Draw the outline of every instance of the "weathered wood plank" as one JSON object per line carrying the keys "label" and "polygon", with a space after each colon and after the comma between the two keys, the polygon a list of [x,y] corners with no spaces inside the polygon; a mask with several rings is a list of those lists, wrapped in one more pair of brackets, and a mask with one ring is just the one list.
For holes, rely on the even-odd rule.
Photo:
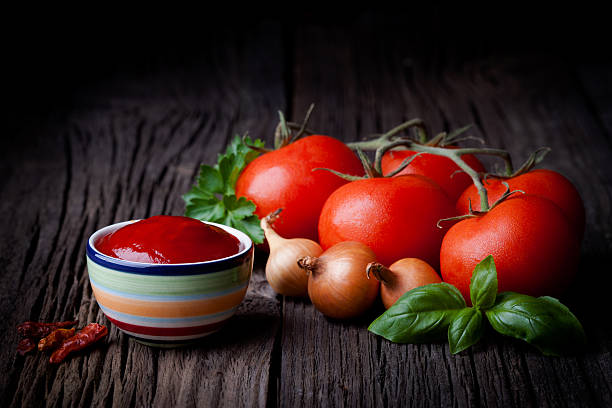
{"label": "weathered wood plank", "polygon": [[218,34],[219,44],[203,44],[202,57],[187,69],[154,71],[143,78],[119,77],[76,96],[81,105],[53,123],[22,131],[32,144],[9,159],[18,171],[2,188],[3,201],[0,207],[1,231],[6,238],[0,245],[5,270],[0,278],[2,321],[2,372],[1,392],[3,405],[26,406],[98,406],[102,405],[175,406],[207,406],[266,405],[271,357],[278,326],[279,303],[265,282],[260,266],[256,269],[244,302],[226,328],[197,345],[179,350],[157,350],[135,343],[112,327],[104,344],[55,368],[40,354],[16,358],[13,345],[17,344],[16,324],[25,320],[54,320],[77,317],[81,324],[94,321],[110,325],[95,303],[87,277],[84,256],[85,240],[94,230],[114,222],[158,214],[183,214],[184,206],[181,197],[193,182],[201,161],[212,163],[232,135],[249,130],[253,136],[272,135],[277,110],[285,107],[282,72],[282,48],[279,25],[261,25],[244,34],[226,32]]}
{"label": "weathered wood plank", "polygon": [[[350,323],[332,322],[316,311],[308,301],[285,298],[283,310],[283,334],[281,346],[280,406],[313,406],[319,404],[334,406],[366,406],[379,405],[383,403],[381,390],[377,389],[378,381],[371,377],[378,371],[378,341],[362,329],[366,322]],[[377,113],[381,111],[378,106],[372,106],[378,99],[371,94],[372,89],[359,87],[358,71],[350,65],[352,54],[347,46],[348,35],[340,30],[313,30],[298,31],[295,46],[293,110],[292,115],[294,119],[301,118],[309,103],[316,102],[316,109],[310,122],[312,128],[325,134],[343,139],[353,139],[358,134],[367,134],[376,130]]]}
{"label": "weathered wood plank", "polygon": [[[0,179],[0,230],[5,238],[0,244],[0,310],[5,318],[1,323],[0,402],[3,406],[89,406],[93,405],[184,406],[251,405],[312,406],[612,406],[612,326],[606,314],[606,285],[591,285],[604,279],[611,260],[612,162],[609,70],[604,67],[582,67],[576,76],[564,61],[547,58],[498,58],[474,47],[466,60],[460,49],[445,49],[439,37],[418,29],[407,39],[404,19],[388,19],[384,27],[367,18],[351,27],[301,25],[292,39],[277,24],[256,26],[248,35],[224,32],[204,41],[197,53],[201,59],[134,74],[123,73],[109,81],[101,81],[76,96],[76,104],[54,118],[24,123],[9,152],[0,152],[0,171],[11,176]],[[367,316],[352,322],[330,321],[317,312],[307,300],[283,299],[282,307],[263,277],[261,253],[246,300],[227,328],[196,346],[178,350],[154,350],[129,340],[113,327],[106,343],[55,368],[41,355],[16,358],[13,346],[18,342],[13,326],[26,319],[52,320],[76,316],[82,322],[107,322],[93,299],[85,271],[84,240],[93,230],[113,222],[163,213],[182,214],[181,195],[190,187],[201,161],[212,162],[232,134],[245,132],[271,140],[277,109],[291,108],[291,118],[300,120],[311,101],[317,104],[311,127],[346,141],[364,137],[419,115],[436,131],[474,123],[473,134],[512,152],[519,162],[538,145],[554,147],[546,166],[562,172],[577,184],[587,206],[587,227],[578,281],[566,301],[584,322],[590,345],[582,356],[546,359],[528,346],[491,334],[470,350],[452,357],[446,344],[395,345],[367,333],[366,326],[382,310],[380,305]],[[283,55],[289,45],[293,55]]]}
{"label": "weathered wood plank", "polygon": [[[583,247],[583,257],[576,288],[566,300],[584,322],[590,338],[589,350],[579,357],[554,359],[541,356],[531,348],[489,333],[489,337],[467,352],[452,357],[446,345],[396,345],[367,334],[365,322],[350,324],[329,321],[316,312],[308,302],[284,299],[281,377],[290,379],[281,382],[280,405],[307,406],[317,402],[322,394],[328,405],[452,406],[607,406],[610,401],[610,325],[592,316],[590,309],[598,300],[591,298],[591,289],[585,283],[604,278],[602,270],[597,278],[592,270],[595,265],[606,265],[609,254],[610,220],[611,148],[605,134],[595,125],[599,118],[584,107],[585,101],[575,86],[568,65],[553,59],[485,59],[445,62],[445,58],[423,59],[405,44],[403,37],[388,35],[393,30],[342,30],[302,27],[297,33],[294,73],[294,116],[298,116],[310,101],[318,102],[318,110],[313,119],[313,127],[334,136],[349,140],[387,129],[411,117],[423,117],[437,131],[475,123],[474,136],[484,136],[490,144],[506,148],[521,162],[535,148],[544,145],[554,148],[545,166],[560,171],[577,184],[587,206],[588,227]],[[313,347],[311,339],[324,338],[323,347]],[[592,170],[596,172],[595,183],[589,175]],[[330,356],[328,348],[337,352]]]}
{"label": "weathered wood plank", "polygon": [[[610,196],[610,165],[606,159],[612,152],[604,134],[594,125],[597,119],[584,108],[585,102],[575,88],[568,68],[560,61],[534,59],[495,64],[493,68],[484,64],[473,65],[467,72],[466,78],[473,79],[448,81],[453,94],[459,98],[439,98],[454,107],[470,104],[483,132],[501,137],[507,147],[515,157],[526,157],[536,146],[550,146],[553,150],[544,165],[564,174],[576,184],[582,195],[587,207],[588,228],[583,247],[583,257],[573,291],[564,299],[579,316],[595,341],[599,333],[609,333],[610,327],[593,318],[591,311],[599,299],[586,284],[594,279],[591,258],[601,253],[600,243],[606,241],[606,233],[591,229],[600,216],[610,218],[609,206],[598,204],[603,200],[608,201]],[[552,359],[546,358],[529,349],[509,347],[504,351],[505,359],[497,358],[499,367],[503,367],[503,362],[524,360],[526,369],[521,369],[517,372],[525,390],[531,388],[532,404],[537,406],[560,405],[576,406],[601,404],[610,399],[610,386],[595,387],[591,384],[600,380],[599,375],[591,377],[588,373],[592,370],[583,368],[593,364],[592,350],[580,358]],[[488,378],[504,378],[503,370],[492,376],[482,374],[491,371],[491,356],[484,354],[474,359],[480,385]],[[609,345],[594,341],[591,345],[602,358],[609,352]],[[589,173],[594,163],[596,168],[600,169],[598,182],[594,183]],[[482,387],[486,394],[496,387]],[[508,125],[499,128],[500,119]],[[502,398],[496,405],[507,405]],[[503,390],[496,390],[495,395],[503,395]],[[563,395],[563,401],[559,401],[557,395]]]}

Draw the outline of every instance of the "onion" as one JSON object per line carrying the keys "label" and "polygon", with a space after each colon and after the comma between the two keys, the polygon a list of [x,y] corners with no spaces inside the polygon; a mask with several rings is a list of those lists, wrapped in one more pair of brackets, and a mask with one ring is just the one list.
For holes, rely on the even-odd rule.
{"label": "onion", "polygon": [[441,282],[440,277],[430,265],[424,261],[416,258],[405,258],[395,262],[388,268],[379,263],[373,262],[367,265],[366,274],[369,279],[371,273],[377,280],[381,282],[381,297],[384,305],[387,309],[391,306],[405,293],[412,289],[432,283],[437,283]]}
{"label": "onion", "polygon": [[363,313],[373,304],[377,297],[380,284],[375,280],[368,279],[364,273],[367,264],[376,260],[374,252],[364,244],[350,241],[339,243],[329,248],[319,257],[307,256],[298,260],[298,265],[308,273],[308,294],[316,309],[331,318],[350,318],[355,317]]}
{"label": "onion", "polygon": [[278,217],[280,209],[261,219],[261,225],[270,248],[270,254],[268,258],[265,271],[268,282],[273,289],[278,293],[288,296],[306,296],[308,292],[308,277],[304,272],[297,264],[298,259],[305,256],[319,256],[323,251],[319,244],[311,240],[302,238],[286,239],[277,234],[271,225]]}

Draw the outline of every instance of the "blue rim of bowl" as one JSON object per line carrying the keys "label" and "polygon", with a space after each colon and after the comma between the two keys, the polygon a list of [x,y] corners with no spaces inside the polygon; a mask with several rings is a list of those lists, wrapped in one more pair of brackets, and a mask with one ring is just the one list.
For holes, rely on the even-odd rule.
{"label": "blue rim of bowl", "polygon": [[245,262],[245,258],[251,257],[254,249],[253,243],[247,235],[240,231],[225,225],[210,222],[200,221],[206,224],[221,228],[236,237],[244,247],[240,252],[229,257],[210,261],[190,263],[164,264],[153,264],[136,262],[119,259],[104,254],[95,249],[94,241],[99,237],[109,233],[129,224],[140,220],[132,220],[113,224],[100,229],[93,233],[88,239],[86,251],[87,257],[93,262],[101,266],[118,271],[143,275],[169,276],[192,275],[196,275],[212,273],[223,271],[237,267],[241,265]]}

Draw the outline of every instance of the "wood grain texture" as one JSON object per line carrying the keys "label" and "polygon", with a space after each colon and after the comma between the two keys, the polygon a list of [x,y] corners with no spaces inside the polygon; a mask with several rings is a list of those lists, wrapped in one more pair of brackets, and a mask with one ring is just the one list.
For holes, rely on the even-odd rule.
{"label": "wood grain texture", "polygon": [[[605,281],[612,258],[612,86],[608,64],[576,66],[564,59],[550,56],[496,54],[494,48],[473,47],[418,30],[408,39],[403,18],[363,18],[339,28],[333,25],[263,23],[246,30],[225,30],[203,40],[194,60],[157,65],[145,71],[124,71],[86,86],[52,116],[25,119],[8,150],[0,150],[0,197],[0,262],[0,310],[4,318],[0,325],[0,406],[436,406],[537,407],[612,406],[612,327],[607,311],[606,285],[592,284]],[[583,321],[589,340],[587,351],[575,357],[545,358],[529,346],[502,337],[489,330],[478,345],[453,357],[446,344],[394,345],[366,331],[367,325],[383,310],[380,304],[365,317],[344,323],[324,318],[308,301],[277,296],[266,283],[263,273],[265,255],[260,252],[246,299],[226,329],[192,347],[163,351],[140,345],[122,335],[113,325],[105,343],[58,366],[48,364],[44,355],[15,356],[17,334],[13,327],[25,320],[55,320],[76,317],[83,324],[94,321],[109,324],[97,306],[87,279],[84,256],[85,240],[95,230],[110,223],[159,214],[183,214],[182,197],[193,182],[201,162],[212,163],[235,132],[271,140],[279,109],[287,111],[291,120],[300,121],[311,102],[317,105],[309,127],[344,140],[362,139],[414,117],[422,117],[433,133],[473,123],[472,135],[485,138],[490,145],[509,149],[517,164],[539,145],[553,147],[545,166],[560,171],[576,184],[587,206],[587,223],[579,274],[570,295],[563,299]]]}
{"label": "wood grain texture", "polygon": [[[556,59],[476,57],[466,61],[456,61],[439,54],[432,58],[414,58],[418,51],[406,45],[399,36],[380,35],[374,28],[351,31],[305,27],[297,32],[294,74],[294,115],[299,116],[310,101],[319,101],[313,127],[333,136],[348,140],[384,131],[410,118],[422,117],[434,133],[474,123],[473,135],[487,139],[488,144],[508,149],[520,162],[539,146],[550,146],[553,150],[546,162],[547,167],[561,172],[576,184],[587,206],[588,227],[575,292],[565,300],[583,321],[591,339],[587,353],[581,357],[549,359],[526,346],[491,333],[478,345],[456,356],[450,355],[447,345],[397,345],[366,334],[367,321],[350,325],[329,321],[304,302],[284,299],[281,377],[292,375],[292,381],[281,382],[280,400],[282,406],[309,406],[323,399],[332,406],[375,405],[406,406],[608,406],[611,400],[610,375],[610,325],[593,314],[592,309],[603,305],[604,290],[596,289],[601,298],[592,296],[591,282],[605,279],[605,272],[595,266],[608,264],[610,231],[610,200],[612,169],[609,162],[612,152],[607,131],[597,124],[605,119],[609,109],[602,101],[610,93],[593,86],[598,92],[590,103],[602,111],[588,109],[584,87],[575,81],[572,66]],[[307,346],[306,359],[296,352]]]}
{"label": "wood grain texture", "polygon": [[[121,78],[82,93],[79,107],[53,122],[24,132],[17,136],[31,141],[11,159],[18,170],[2,189],[3,198],[0,209],[1,229],[5,237],[0,246],[4,268],[1,279],[2,295],[2,354],[2,405],[25,406],[226,406],[249,405],[265,406],[268,395],[268,380],[272,349],[278,328],[279,303],[257,266],[245,300],[225,329],[191,348],[161,351],[141,345],[121,334],[113,325],[105,344],[55,367],[47,363],[48,355],[34,354],[25,358],[16,357],[13,345],[17,343],[16,324],[27,319],[48,321],[76,317],[82,325],[93,320],[110,326],[92,297],[85,266],[85,241],[96,229],[115,222],[158,214],[182,214],[185,206],[180,196],[190,188],[201,162],[211,163],[233,135],[248,130],[253,136],[272,135],[277,109],[283,109],[282,52],[278,26],[263,26],[246,37],[228,34],[222,46],[210,46],[196,66],[174,72],[153,73],[146,78]],[[268,60],[261,60],[260,53],[269,53]]]}

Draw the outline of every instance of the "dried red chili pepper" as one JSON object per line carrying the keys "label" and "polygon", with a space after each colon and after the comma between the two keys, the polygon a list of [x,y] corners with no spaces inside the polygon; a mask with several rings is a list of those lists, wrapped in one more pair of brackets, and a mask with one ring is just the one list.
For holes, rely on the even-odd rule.
{"label": "dried red chili pepper", "polygon": [[45,337],[38,342],[38,350],[41,351],[53,350],[60,346],[65,340],[75,335],[75,328],[67,329],[60,329],[55,330]]}
{"label": "dried red chili pepper", "polygon": [[38,339],[45,337],[55,330],[59,328],[64,328],[74,326],[79,322],[75,321],[53,322],[52,323],[34,322],[29,321],[18,325],[17,328],[19,334],[23,337],[27,337],[31,338]]}
{"label": "dried red chili pepper", "polygon": [[22,356],[28,353],[36,348],[36,340],[31,338],[23,338],[19,343],[17,348],[17,352]]}
{"label": "dried red chili pepper", "polygon": [[71,352],[80,350],[98,341],[108,334],[108,330],[105,326],[95,323],[90,323],[73,336],[65,340],[56,351],[54,351],[49,360],[52,363],[59,363],[65,359]]}

